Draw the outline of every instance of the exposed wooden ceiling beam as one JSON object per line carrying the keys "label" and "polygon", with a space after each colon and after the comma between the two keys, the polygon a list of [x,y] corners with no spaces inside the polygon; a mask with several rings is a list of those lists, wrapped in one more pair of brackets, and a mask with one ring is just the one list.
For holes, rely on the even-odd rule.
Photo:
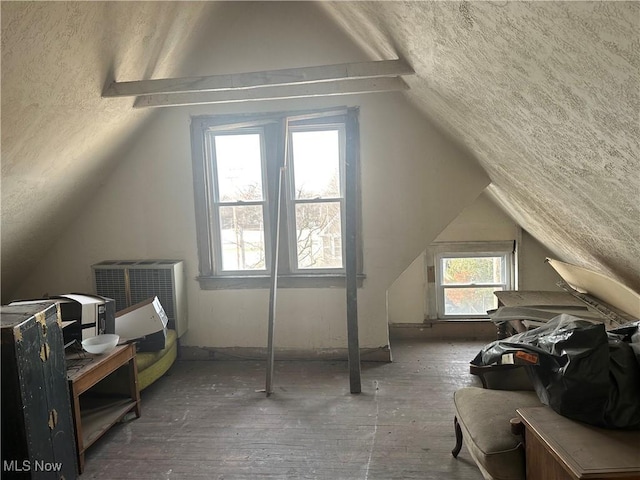
{"label": "exposed wooden ceiling beam", "polygon": [[231,103],[235,102],[297,98],[354,94],[404,90],[408,89],[407,84],[399,77],[383,77],[381,78],[365,78],[335,82],[326,82],[268,87],[248,89],[242,89],[227,91],[211,91],[195,93],[182,93],[147,95],[139,96],[134,103],[134,108],[178,106],[200,104]]}
{"label": "exposed wooden ceiling beam", "polygon": [[309,84],[319,82],[364,78],[392,77],[402,75],[410,75],[416,73],[403,59],[388,60],[295,68],[267,71],[209,76],[118,82],[111,83],[103,93],[103,97],[138,96],[142,95],[215,91],[227,91],[232,90],[262,88],[279,85]]}

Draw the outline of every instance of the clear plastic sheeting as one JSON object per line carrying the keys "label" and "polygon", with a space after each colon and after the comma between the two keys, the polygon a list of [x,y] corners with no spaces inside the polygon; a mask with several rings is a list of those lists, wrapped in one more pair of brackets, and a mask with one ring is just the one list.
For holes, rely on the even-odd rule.
{"label": "clear plastic sheeting", "polygon": [[640,337],[638,333],[640,322],[634,322],[607,332],[603,324],[561,313],[542,326],[486,345],[470,363],[481,366],[507,363],[522,364],[529,375],[540,400],[558,413],[569,418],[605,428],[628,429],[640,429],[640,366],[636,354]]}

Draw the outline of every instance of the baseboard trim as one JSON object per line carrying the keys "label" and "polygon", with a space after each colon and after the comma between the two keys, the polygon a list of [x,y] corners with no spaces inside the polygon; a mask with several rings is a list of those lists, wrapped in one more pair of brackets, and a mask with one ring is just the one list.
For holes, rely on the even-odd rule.
{"label": "baseboard trim", "polygon": [[[267,349],[263,347],[212,347],[180,346],[180,359],[188,361],[193,360],[215,360],[219,361],[232,360],[267,360]],[[326,349],[298,349],[280,348],[275,350],[275,361],[286,360],[299,360],[344,361],[348,360],[348,349],[344,348]],[[391,362],[391,351],[389,345],[360,349],[361,361],[380,362]]]}
{"label": "baseboard trim", "polygon": [[440,321],[420,323],[404,324],[390,324],[389,329],[390,339],[413,338],[438,339],[465,340],[484,340],[491,341],[497,339],[497,332],[496,327],[492,322],[488,321],[471,320],[469,321],[458,320],[454,321]]}

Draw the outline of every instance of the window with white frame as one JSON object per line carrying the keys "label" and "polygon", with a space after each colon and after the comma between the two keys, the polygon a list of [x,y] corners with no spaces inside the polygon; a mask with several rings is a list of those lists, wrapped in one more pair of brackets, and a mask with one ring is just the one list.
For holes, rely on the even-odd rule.
{"label": "window with white frame", "polygon": [[435,244],[430,247],[433,252],[434,288],[433,289],[437,318],[443,319],[464,318],[488,318],[487,311],[497,308],[497,299],[493,293],[497,291],[512,290],[514,285],[514,242],[467,242],[461,243]]}
{"label": "window with white frame", "polygon": [[[359,205],[347,205],[345,198],[345,166],[347,161],[357,162],[358,144],[357,108],[330,112],[290,116],[286,114],[272,114],[247,117],[192,117],[192,144],[201,287],[206,288],[248,288],[268,286],[267,280],[272,268],[271,248],[277,220],[277,193],[280,174],[284,172],[278,263],[279,274],[296,282],[280,282],[280,286],[334,286],[343,284],[345,275],[344,256],[345,213],[347,208],[359,209]],[[359,186],[355,177],[351,186],[357,191]]]}

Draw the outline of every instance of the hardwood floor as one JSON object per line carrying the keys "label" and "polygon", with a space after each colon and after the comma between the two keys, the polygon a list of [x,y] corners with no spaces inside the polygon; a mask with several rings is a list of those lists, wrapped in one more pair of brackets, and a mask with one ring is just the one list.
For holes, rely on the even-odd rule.
{"label": "hardwood floor", "polygon": [[347,363],[343,361],[276,361],[274,380],[275,393],[267,398],[263,392],[265,377],[265,361],[178,361],[170,373],[142,392],[142,418],[117,425],[87,451],[84,479],[333,479],[448,479],[481,480],[482,476],[464,447],[457,460],[450,456],[454,441],[452,394],[459,387],[480,383],[468,373],[468,363],[486,342],[482,341],[446,341],[401,339],[392,342],[393,363],[362,363],[362,394],[350,395]]}

